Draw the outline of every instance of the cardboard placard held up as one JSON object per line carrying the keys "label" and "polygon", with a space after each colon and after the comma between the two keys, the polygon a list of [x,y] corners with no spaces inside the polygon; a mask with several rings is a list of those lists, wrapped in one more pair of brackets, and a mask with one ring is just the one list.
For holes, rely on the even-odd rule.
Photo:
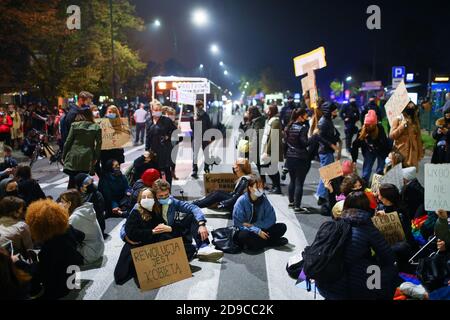
{"label": "cardboard placard held up", "polygon": [[384,177],[383,175],[375,174],[374,174],[372,178],[371,192],[378,193],[380,185],[382,184],[382,180]]}
{"label": "cardboard placard held up", "polygon": [[314,71],[311,71],[308,75],[301,80],[302,88],[303,92],[307,92],[311,90],[316,88],[316,79]]}
{"label": "cardboard placard held up", "polygon": [[338,177],[340,177],[344,175],[341,162],[337,160],[337,162],[321,168],[319,170],[321,179],[324,181],[329,181]]}
{"label": "cardboard placard held up", "polygon": [[403,174],[402,168],[403,168],[402,164],[399,164],[393,168],[389,171],[387,173],[381,180],[380,184],[392,184],[394,185],[401,191],[404,185]]}
{"label": "cardboard placard held up", "polygon": [[386,102],[385,108],[390,125],[392,126],[395,119],[399,117],[406,107],[411,100],[410,99],[404,81],[402,81],[393,94],[387,103]]}
{"label": "cardboard placard held up", "polygon": [[436,211],[441,209],[446,211],[450,211],[450,164],[439,164],[441,165],[425,164],[425,211]]}
{"label": "cardboard placard held up", "polygon": [[327,65],[325,54],[325,47],[320,47],[320,48],[294,58],[294,64],[296,77],[299,77],[313,70],[321,69],[326,67]]}
{"label": "cardboard placard held up", "polygon": [[388,243],[389,245],[393,245],[406,239],[405,235],[399,216],[397,212],[393,212],[385,215],[379,216],[372,218],[373,223],[375,226],[382,234]]}
{"label": "cardboard placard held up", "polygon": [[102,132],[102,150],[108,150],[124,148],[132,146],[132,134],[128,123],[128,119],[124,118],[119,119],[97,119],[96,121],[101,128]]}
{"label": "cardboard placard held up", "polygon": [[214,191],[220,190],[227,192],[232,192],[234,191],[237,178],[234,174],[224,173],[218,174],[206,174],[204,177],[205,195],[207,195]]}
{"label": "cardboard placard held up", "polygon": [[182,238],[178,238],[168,241],[161,242],[131,250],[133,260],[140,286],[142,292],[151,290],[190,278],[193,276],[190,268]]}

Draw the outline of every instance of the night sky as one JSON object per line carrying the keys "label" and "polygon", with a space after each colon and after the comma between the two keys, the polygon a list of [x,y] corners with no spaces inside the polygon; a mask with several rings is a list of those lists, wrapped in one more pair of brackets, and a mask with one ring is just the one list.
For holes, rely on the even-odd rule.
{"label": "night sky", "polygon": [[[137,42],[146,61],[162,62],[174,57],[190,70],[194,71],[200,63],[216,66],[214,72],[218,72],[217,63],[222,59],[227,65],[231,73],[238,78],[241,74],[256,75],[265,68],[270,67],[275,71],[277,79],[288,89],[299,91],[300,81],[294,77],[293,58],[321,46],[326,47],[328,67],[318,73],[318,83],[321,89],[327,90],[329,82],[334,79],[341,80],[351,74],[357,83],[373,80],[383,80],[385,84],[390,81],[391,69],[393,65],[405,65],[408,71],[418,74],[418,81],[427,83],[429,67],[435,72],[444,73],[450,71],[450,1],[424,1],[416,2],[399,0],[393,1],[372,1],[274,0],[210,0],[206,1],[174,0],[133,0],[137,12],[148,25],[147,30],[138,35]],[[190,13],[197,7],[204,7],[210,12],[212,23],[204,30],[198,30],[190,21]],[[365,13],[370,4],[380,5],[382,14],[382,30],[369,31],[365,25],[369,15]],[[212,42],[219,44],[222,52],[220,57],[213,57],[208,50]],[[163,26],[160,30],[153,30],[150,24],[156,18],[161,19]],[[376,63],[375,79],[372,76],[374,58]],[[174,39],[178,39],[176,52]]]}

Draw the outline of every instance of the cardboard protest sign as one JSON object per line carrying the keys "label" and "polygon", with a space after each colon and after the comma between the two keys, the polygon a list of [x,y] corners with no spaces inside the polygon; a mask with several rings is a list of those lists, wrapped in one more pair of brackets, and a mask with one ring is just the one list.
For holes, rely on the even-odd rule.
{"label": "cardboard protest sign", "polygon": [[389,171],[387,173],[381,180],[381,184],[392,184],[394,185],[401,191],[404,185],[403,178],[403,172],[402,170],[403,168],[401,163],[393,168]]}
{"label": "cardboard protest sign", "polygon": [[101,127],[102,133],[102,150],[107,150],[118,149],[132,146],[132,134],[128,123],[128,119],[124,118],[120,119],[96,119],[97,124]]}
{"label": "cardboard protest sign", "polygon": [[324,47],[320,47],[320,48],[294,58],[294,65],[296,77],[299,77],[313,70],[321,69],[327,66],[325,55],[325,51]]}
{"label": "cardboard protest sign", "polygon": [[425,164],[425,210],[430,211],[434,211],[442,209],[446,211],[450,211],[450,164],[439,164],[441,165]]}
{"label": "cardboard protest sign", "polygon": [[329,181],[338,177],[344,176],[342,166],[340,161],[338,161],[334,163],[319,169],[321,179],[324,181]]}
{"label": "cardboard protest sign", "polygon": [[402,81],[395,91],[394,93],[386,104],[385,108],[390,125],[392,126],[395,119],[399,117],[406,107],[411,100],[410,99],[404,81]]}
{"label": "cardboard protest sign", "polygon": [[301,80],[302,88],[303,92],[307,92],[315,88],[316,88],[316,79],[314,71],[311,71],[308,75]]}
{"label": "cardboard protest sign", "polygon": [[382,234],[389,245],[393,245],[406,239],[405,235],[399,216],[397,212],[393,212],[388,214],[379,216],[372,218],[373,223],[375,226]]}
{"label": "cardboard protest sign", "polygon": [[142,292],[151,290],[190,278],[193,276],[190,268],[182,238],[178,238],[169,241],[161,242],[131,250],[133,260],[140,286]]}
{"label": "cardboard protest sign", "polygon": [[385,177],[383,176],[384,175],[374,174],[372,178],[372,183],[371,188],[372,192],[377,193],[378,193],[380,185],[382,184],[382,179]]}
{"label": "cardboard protest sign", "polygon": [[220,190],[227,192],[232,192],[234,191],[237,178],[234,174],[224,173],[219,174],[206,174],[204,177],[205,195],[207,195],[214,191]]}
{"label": "cardboard protest sign", "polygon": [[183,91],[178,91],[178,97],[177,102],[182,104],[195,106],[196,104],[196,95],[197,94]]}

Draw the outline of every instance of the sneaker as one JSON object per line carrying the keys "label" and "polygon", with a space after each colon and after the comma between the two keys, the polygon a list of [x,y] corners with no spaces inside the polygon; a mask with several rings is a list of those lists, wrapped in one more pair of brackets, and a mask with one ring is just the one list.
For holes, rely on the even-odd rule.
{"label": "sneaker", "polygon": [[215,249],[210,246],[208,246],[202,248],[198,250],[197,255],[197,256],[201,262],[202,261],[216,262],[222,258],[224,254],[223,252]]}
{"label": "sneaker", "polygon": [[425,300],[427,295],[427,293],[425,289],[422,285],[416,285],[412,283],[406,282],[400,286],[400,291],[404,294],[412,298],[419,300]]}
{"label": "sneaker", "polygon": [[307,208],[303,208],[299,207],[294,209],[295,213],[309,213],[309,210]]}
{"label": "sneaker", "polygon": [[294,203],[289,203],[288,208],[294,208],[295,207]]}
{"label": "sneaker", "polygon": [[197,172],[193,172],[191,175],[192,178],[194,179],[198,179],[198,173]]}
{"label": "sneaker", "polygon": [[278,195],[282,195],[282,191],[281,188],[274,188],[268,192],[271,194]]}

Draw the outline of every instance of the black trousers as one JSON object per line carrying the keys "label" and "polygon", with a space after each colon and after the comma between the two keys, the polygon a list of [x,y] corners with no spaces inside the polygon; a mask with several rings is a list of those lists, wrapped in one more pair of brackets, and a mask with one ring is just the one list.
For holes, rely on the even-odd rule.
{"label": "black trousers", "polygon": [[345,131],[345,135],[346,147],[347,151],[351,152],[353,139],[354,136],[357,132],[356,127],[351,127],[353,128],[346,128]]}
{"label": "black trousers", "polygon": [[205,197],[201,199],[195,201],[192,203],[200,208],[209,208],[223,201],[224,201],[228,200],[232,198],[232,195],[230,193],[223,191],[219,190],[211,193]]}
{"label": "black trousers", "polygon": [[162,176],[164,173],[166,181],[172,186],[173,177],[172,176],[172,170],[170,166],[165,168],[160,168],[159,170]]}
{"label": "black trousers", "polygon": [[0,141],[5,143],[6,145],[11,146],[11,133],[0,133]]}
{"label": "black trousers", "polygon": [[209,145],[211,143],[203,141],[202,143],[195,143],[193,138],[191,145],[192,145],[193,153],[193,172],[198,173],[198,155],[201,148],[203,151],[205,160],[204,161],[204,169],[205,171],[209,171],[209,165],[210,159],[209,154],[205,154],[205,150]]}
{"label": "black trousers", "polygon": [[138,143],[139,141],[142,143],[144,142],[146,127],[146,123],[137,123],[136,126],[136,134],[135,143]]}
{"label": "black trousers", "polygon": [[289,158],[286,163],[289,171],[290,177],[289,192],[289,202],[294,204],[294,208],[300,208],[301,206],[303,194],[304,184],[306,178],[312,164],[307,160],[303,160],[299,159]]}
{"label": "black trousers", "polygon": [[281,223],[277,223],[268,229],[263,231],[269,234],[270,238],[267,240],[262,239],[259,235],[249,231],[239,231],[237,238],[237,242],[242,248],[246,248],[252,251],[257,251],[265,248],[274,244],[278,240],[283,237],[287,230],[287,226]]}

